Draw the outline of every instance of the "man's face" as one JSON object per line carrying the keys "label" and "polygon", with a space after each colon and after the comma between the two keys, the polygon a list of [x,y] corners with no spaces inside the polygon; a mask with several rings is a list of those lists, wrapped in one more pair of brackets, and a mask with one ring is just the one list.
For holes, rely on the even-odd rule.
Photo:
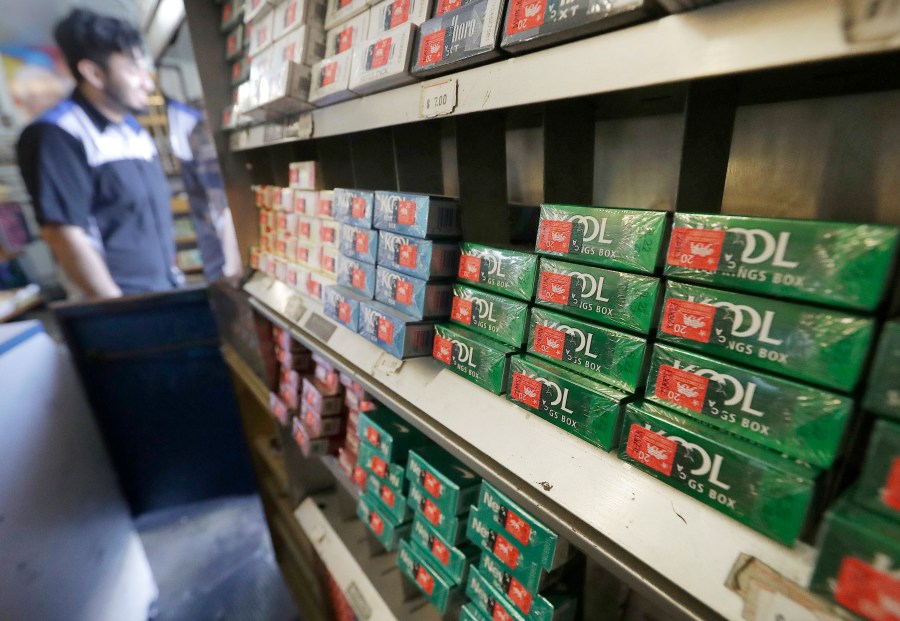
{"label": "man's face", "polygon": [[149,96],[154,90],[154,86],[146,59],[140,49],[135,49],[132,54],[114,53],[108,59],[106,70],[106,82],[103,92],[110,104],[114,105],[131,114],[140,114],[145,113]]}

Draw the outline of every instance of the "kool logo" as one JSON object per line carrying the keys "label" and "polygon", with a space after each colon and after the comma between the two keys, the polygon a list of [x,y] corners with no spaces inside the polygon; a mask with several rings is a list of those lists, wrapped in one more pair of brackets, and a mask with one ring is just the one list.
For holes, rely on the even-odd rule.
{"label": "kool logo", "polygon": [[470,346],[457,340],[451,340],[456,362],[475,368],[477,365],[474,359],[474,349]]}
{"label": "kool logo", "polygon": [[613,240],[606,238],[607,218],[598,219],[592,216],[586,216],[576,215],[568,218],[568,221],[580,223],[584,229],[583,242],[595,241],[600,244],[612,244]]}
{"label": "kool logo", "polygon": [[484,321],[492,323],[496,323],[496,319],[493,317],[494,303],[480,298],[474,298],[472,301],[474,305],[478,319]]}
{"label": "kool logo", "polygon": [[[559,406],[561,410],[567,413],[573,413],[573,410],[568,408],[567,402],[569,394],[569,389],[567,388],[563,389],[556,383],[551,380],[538,376],[534,378],[552,390],[554,395],[550,403],[550,407]],[[533,398],[534,395],[528,395]]]}
{"label": "kool logo", "polygon": [[[764,412],[753,409],[752,404],[758,386],[753,382],[748,382],[745,386],[736,378],[730,375],[721,373],[710,369],[702,369],[695,365],[682,365],[681,361],[675,360],[674,367],[701,377],[706,377],[717,384],[726,388],[730,394],[723,402],[727,406],[739,405],[742,412],[756,416],[764,417]],[[691,388],[678,383],[678,391],[689,397],[694,397],[698,395],[687,395],[682,388]],[[709,402],[714,406],[715,402]]]}
{"label": "kool logo", "polygon": [[575,271],[572,271],[566,274],[578,280],[580,284],[581,295],[585,298],[594,298],[599,302],[609,302],[609,299],[602,296],[605,277],[595,277],[591,274],[587,274]]}
{"label": "kool logo", "polygon": [[[578,337],[578,344],[575,350],[577,352],[583,352],[588,358],[598,358],[597,354],[592,352],[592,344],[593,334],[589,334],[585,335],[580,329],[560,324],[554,327],[555,329],[565,333]],[[554,349],[560,346],[558,344],[551,344],[549,338],[547,342]]]}
{"label": "kool logo", "polygon": [[[716,454],[711,457],[709,453],[702,447],[677,436],[667,436],[663,430],[654,432],[661,436],[667,437],[671,440],[680,444],[690,452],[701,456],[701,463],[695,468],[690,471],[690,474],[696,476],[704,476],[713,484],[725,490],[729,490],[731,486],[720,480],[720,473],[724,458],[720,455]],[[656,456],[659,459],[665,459],[667,454],[664,450],[661,454]]]}
{"label": "kool logo", "polygon": [[[730,228],[727,233],[742,235],[745,241],[741,257],[741,262],[749,264],[760,264],[771,260],[773,266],[792,269],[798,266],[798,262],[786,260],[786,255],[791,233],[785,232],[779,233],[777,238],[770,232],[759,229]],[[730,255],[725,255],[726,260],[730,260]]]}
{"label": "kool logo", "polygon": [[774,311],[764,311],[762,317],[756,309],[746,305],[739,305],[724,301],[712,302],[713,307],[726,309],[733,318],[731,329],[732,336],[740,338],[749,338],[758,335],[758,341],[773,345],[779,345],[783,344],[783,339],[775,339],[770,336],[772,325],[775,315]]}
{"label": "kool logo", "polygon": [[482,259],[486,265],[488,275],[495,276],[499,278],[503,278],[507,276],[502,273],[502,262],[499,257],[494,256],[490,254],[485,254]]}

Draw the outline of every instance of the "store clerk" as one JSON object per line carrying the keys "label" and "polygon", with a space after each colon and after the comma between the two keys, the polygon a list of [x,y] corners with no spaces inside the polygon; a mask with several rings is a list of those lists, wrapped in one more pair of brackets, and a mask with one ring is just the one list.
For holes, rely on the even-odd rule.
{"label": "store clerk", "polygon": [[40,223],[42,234],[62,270],[63,281],[72,296],[93,299],[177,288],[184,280],[176,265],[169,187],[152,138],[131,115],[144,112],[154,86],[145,61],[140,33],[126,22],[77,8],[57,25],[54,35],[77,83],[72,95],[25,128],[18,142],[18,161]]}

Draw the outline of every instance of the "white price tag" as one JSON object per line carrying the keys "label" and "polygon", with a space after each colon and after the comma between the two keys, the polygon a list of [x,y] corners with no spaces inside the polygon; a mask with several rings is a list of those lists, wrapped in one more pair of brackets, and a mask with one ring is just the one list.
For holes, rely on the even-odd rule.
{"label": "white price tag", "polygon": [[420,116],[426,118],[433,118],[439,116],[451,114],[455,110],[457,103],[457,94],[458,84],[456,79],[450,79],[434,84],[423,85],[420,95]]}

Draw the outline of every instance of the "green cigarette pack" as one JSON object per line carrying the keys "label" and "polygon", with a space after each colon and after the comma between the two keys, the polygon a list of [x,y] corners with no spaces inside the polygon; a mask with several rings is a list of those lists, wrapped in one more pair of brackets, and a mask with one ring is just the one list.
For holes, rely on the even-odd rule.
{"label": "green cigarette pack", "polygon": [[364,442],[360,442],[358,453],[358,464],[368,473],[374,475],[389,485],[398,493],[402,495],[405,491],[405,467],[397,463],[387,462],[379,451],[370,445]]}
{"label": "green cigarette pack", "polygon": [[555,533],[486,481],[482,481],[480,489],[478,509],[480,517],[489,521],[493,528],[499,528],[507,539],[513,543],[528,562],[542,566],[549,571],[561,565],[568,557],[570,550],[568,542],[560,539]]}
{"label": "green cigarette pack", "polygon": [[642,385],[647,355],[647,344],[646,339],[591,323],[551,311],[536,307],[532,309],[527,350],[530,353],[596,378],[606,383],[632,393]]}
{"label": "green cigarette pack", "polygon": [[661,287],[658,278],[551,259],[544,257],[539,261],[536,300],[537,304],[579,316],[600,323],[641,333],[648,334],[653,326],[658,312],[658,300]]}
{"label": "green cigarette pack", "polygon": [[492,526],[490,516],[482,516],[478,507],[471,507],[469,511],[466,533],[467,538],[484,552],[491,554],[502,563],[509,575],[514,578],[530,592],[537,592],[545,586],[545,577],[551,575],[544,572],[544,568],[539,564],[527,562],[517,549],[504,535],[501,529]]}
{"label": "green cigarette pack", "polygon": [[484,552],[481,557],[481,561],[478,568],[481,575],[499,592],[529,621],[574,621],[577,603],[575,598],[569,595],[555,593],[543,595],[528,590],[511,575],[504,564],[489,552]]}
{"label": "green cigarette pack", "polygon": [[442,511],[423,488],[415,484],[410,484],[407,496],[407,503],[414,511],[416,516],[420,516],[426,520],[441,537],[455,546],[463,542],[465,537],[466,525],[465,516]]}
{"label": "green cigarette pack", "polygon": [[357,515],[366,525],[387,551],[393,551],[397,546],[400,540],[408,537],[411,529],[411,522],[400,524],[395,524],[387,512],[380,508],[378,499],[370,497],[366,494],[361,494],[357,503]]}
{"label": "green cigarette pack", "polygon": [[396,489],[383,480],[373,475],[369,475],[366,480],[366,492],[370,498],[378,498],[381,502],[382,507],[389,515],[394,522],[399,524],[412,519],[412,511],[409,507],[406,501],[406,496],[398,493]]}
{"label": "green cigarette pack", "polygon": [[586,377],[533,356],[528,355],[511,357],[509,386],[507,392],[507,399],[545,419],[549,422],[593,445],[607,451],[616,447],[621,426],[621,414],[628,394]]}
{"label": "green cigarette pack", "polygon": [[478,497],[480,478],[474,472],[437,445],[431,445],[410,451],[406,471],[406,479],[424,489],[443,512],[450,514],[460,514]]}
{"label": "green cigarette pack", "polygon": [[853,314],[751,295],[712,289],[669,281],[658,332],[659,339],[722,358],[845,392],[851,392],[858,382],[873,337],[874,323],[872,319]]}
{"label": "green cigarette pack", "polygon": [[463,605],[461,609],[460,621],[492,621],[482,613],[473,603],[470,602]]}
{"label": "green cigarette pack", "polygon": [[500,293],[518,299],[528,301],[532,299],[534,293],[537,256],[531,253],[471,243],[462,243],[458,274],[458,278],[468,284],[476,285],[480,288]]}
{"label": "green cigarette pack", "polygon": [[540,207],[540,219],[536,247],[538,253],[560,257],[567,257],[573,260],[612,268],[652,274],[661,263],[663,242],[668,223],[668,214],[662,211],[545,204]]}
{"label": "green cigarette pack", "polygon": [[459,584],[464,581],[466,572],[469,565],[477,561],[480,551],[477,547],[469,543],[464,543],[458,547],[453,545],[441,536],[433,526],[420,514],[415,514],[410,539],[420,547],[429,564],[441,571],[453,584]]}
{"label": "green cigarette pack", "polygon": [[845,608],[868,619],[891,621],[897,619],[897,604],[900,591],[900,530],[895,523],[854,504],[845,497],[828,512],[818,538],[819,554],[810,585],[810,590],[830,597]]}
{"label": "green cigarette pack", "polygon": [[882,416],[900,420],[900,357],[900,320],[894,320],[884,324],[878,343],[877,350],[869,376],[864,403],[865,409]]}
{"label": "green cigarette pack", "polygon": [[509,358],[516,353],[516,349],[456,325],[448,324],[436,324],[433,346],[433,357],[458,375],[495,394],[499,395],[505,392]]}
{"label": "green cigarette pack", "polygon": [[666,261],[665,274],[669,277],[762,294],[855,309],[874,310],[884,298],[888,278],[894,264],[900,229],[883,225],[700,214],[676,214]]}
{"label": "green cigarette pack", "polygon": [[734,436],[707,426],[666,408],[644,402],[628,404],[625,415],[619,457],[666,483],[775,540],[787,545],[792,545],[803,527],[813,495],[817,470]]}
{"label": "green cigarette pack", "polygon": [[502,619],[506,621],[528,621],[515,607],[510,601],[506,598],[483,576],[477,568],[472,567],[469,571],[465,592],[471,603],[490,619]]}
{"label": "green cigarette pack", "polygon": [[361,442],[368,444],[376,449],[386,461],[400,463],[405,459],[410,449],[429,443],[428,439],[417,429],[408,423],[394,412],[383,406],[379,405],[375,410],[360,413],[359,420],[357,424],[357,434]]}
{"label": "green cigarette pack", "polygon": [[667,407],[795,458],[823,468],[830,467],[837,452],[853,407],[853,401],[846,397],[759,371],[658,343],[654,348],[647,383],[646,398]]}
{"label": "green cigarette pack", "polygon": [[456,583],[451,582],[448,578],[434,567],[428,560],[427,552],[423,550],[416,543],[404,540],[399,543],[397,561],[402,573],[420,589],[427,598],[438,610],[442,614],[446,613],[449,607],[463,598],[463,588]]}
{"label": "green cigarette pack", "polygon": [[487,292],[458,282],[452,289],[453,295],[450,320],[466,327],[473,331],[512,347],[521,347],[525,339],[528,325],[528,306],[526,302]]}
{"label": "green cigarette pack", "polygon": [[866,453],[863,469],[856,486],[855,498],[856,502],[898,523],[897,528],[900,532],[900,423],[888,420],[878,420],[875,424]]}

